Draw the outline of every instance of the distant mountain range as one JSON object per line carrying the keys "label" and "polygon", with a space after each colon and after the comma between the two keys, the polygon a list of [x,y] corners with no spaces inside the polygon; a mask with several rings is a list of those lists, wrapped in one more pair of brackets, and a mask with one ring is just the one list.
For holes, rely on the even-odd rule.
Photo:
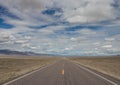
{"label": "distant mountain range", "polygon": [[[26,51],[26,52],[21,52],[21,51],[12,51],[12,50],[8,50],[8,49],[2,49],[2,50],[0,50],[0,55],[21,55],[21,56],[24,56],[25,55],[25,56],[63,56],[63,55],[55,55],[55,54],[41,54],[41,53],[29,52],[29,51]],[[102,55],[102,56],[99,55],[98,56],[102,57],[102,56],[104,57],[104,56],[117,56],[117,57],[120,56],[120,55]],[[80,57],[79,55],[69,55],[69,57],[73,57],[74,56],[74,57]],[[88,57],[88,56],[85,56],[83,55],[83,56],[81,56],[81,57]],[[93,56],[89,56],[89,57],[93,57]],[[66,56],[67,57],[67,56]],[[94,56],[95,57],[95,56]]]}
{"label": "distant mountain range", "polygon": [[20,55],[33,56],[57,56],[53,54],[44,54],[32,52],[27,51],[23,52],[19,51],[14,51],[6,49],[2,49],[1,51],[0,49],[0,54],[5,55]]}
{"label": "distant mountain range", "polygon": [[5,49],[1,50],[0,49],[0,54],[11,55],[40,55],[42,54],[31,52],[26,52],[14,51],[9,50]]}

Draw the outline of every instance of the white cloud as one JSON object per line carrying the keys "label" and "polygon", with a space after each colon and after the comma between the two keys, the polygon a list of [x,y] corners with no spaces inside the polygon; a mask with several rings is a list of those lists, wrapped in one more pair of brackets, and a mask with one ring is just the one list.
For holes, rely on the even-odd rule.
{"label": "white cloud", "polygon": [[33,46],[29,46],[29,48],[35,50],[33,49],[37,49],[37,47]]}
{"label": "white cloud", "polygon": [[[116,13],[116,11],[112,5],[111,4],[115,2],[112,0],[84,0],[86,1],[80,0],[76,0],[80,2],[77,3],[84,3],[86,2],[87,4],[85,6],[81,5],[76,8],[76,9],[71,11],[71,9],[66,11],[65,11],[64,15],[67,21],[73,23],[84,23],[91,22],[89,23],[96,22],[107,20],[111,20],[116,18],[118,16],[114,13]],[[71,5],[73,4],[68,4]]]}
{"label": "white cloud", "polygon": [[19,40],[14,42],[17,44],[23,44],[29,42],[25,40]]}
{"label": "white cloud", "polygon": [[15,39],[15,37],[10,33],[5,31],[1,31],[3,32],[0,32],[0,43],[3,43],[11,41]]}
{"label": "white cloud", "polygon": [[91,30],[87,28],[84,28],[78,31],[78,32],[83,35],[96,35],[96,32]]}
{"label": "white cloud", "polygon": [[[47,6],[48,7],[58,7],[62,9],[63,10],[63,14],[62,18],[71,23],[84,23],[91,22],[89,23],[96,22],[106,20],[111,20],[116,18],[119,10],[116,10],[111,4],[115,3],[114,2],[114,0],[59,0],[61,1],[55,0],[33,0],[6,0],[6,2],[5,4],[3,0],[0,0],[0,3],[5,6],[9,8],[10,11],[14,14],[18,16],[26,21],[35,22],[41,22],[38,24],[43,23],[45,21],[53,21],[55,20],[51,18],[53,17],[49,17],[45,15],[41,14],[41,11],[45,10]],[[56,4],[56,6],[53,5]],[[20,23],[22,22],[17,22]],[[41,21],[42,19],[42,22]]]}
{"label": "white cloud", "polygon": [[8,20],[7,23],[12,24],[14,24],[16,26],[28,26],[32,24],[33,25],[35,25],[31,22],[26,21],[14,20]]}
{"label": "white cloud", "polygon": [[116,39],[114,38],[105,38],[106,41],[114,41]]}
{"label": "white cloud", "polygon": [[[116,20],[116,19],[120,13],[119,11],[120,7],[117,9],[110,4],[114,4],[114,0],[5,0],[7,1],[0,0],[0,5],[4,5],[12,14],[21,18],[20,20],[8,17],[1,17],[0,15],[0,18],[2,18],[6,21],[3,22],[14,25],[15,26],[11,29],[7,29],[1,28],[0,31],[0,48],[5,48],[26,51],[30,51],[42,53],[59,53],[78,54],[104,54],[108,52],[113,52],[120,51],[119,46],[120,48],[120,35],[118,35],[119,30],[120,19]],[[61,15],[61,17],[57,18],[52,15],[46,14],[42,14],[42,12],[51,8],[60,8],[62,11],[59,13],[55,13],[55,16],[60,15]],[[72,31],[71,27],[69,32],[65,30],[67,29],[64,29],[72,26],[76,26],[77,25],[82,25],[82,27],[77,29],[76,31]],[[95,29],[89,28],[89,26],[102,26],[99,30]],[[108,20],[109,22],[101,24],[100,21],[105,21]],[[39,29],[31,28],[28,26],[39,27],[37,28]],[[68,24],[60,23],[61,22],[67,22],[65,21],[69,22]],[[41,26],[43,26],[43,28],[38,28]],[[117,27],[118,26],[117,30],[115,27]],[[120,1],[118,0],[118,4]],[[55,25],[53,24],[56,23]],[[1,44],[2,41],[2,46]]]}
{"label": "white cloud", "polygon": [[101,47],[105,48],[111,48],[113,46],[111,45],[105,45]]}
{"label": "white cloud", "polygon": [[24,44],[23,42],[22,47],[30,47],[30,44],[26,43],[28,44]]}

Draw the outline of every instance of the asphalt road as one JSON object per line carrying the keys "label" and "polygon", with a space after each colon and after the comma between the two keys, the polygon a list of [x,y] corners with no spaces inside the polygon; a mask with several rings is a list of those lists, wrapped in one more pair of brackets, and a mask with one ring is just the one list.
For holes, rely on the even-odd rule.
{"label": "asphalt road", "polygon": [[52,65],[49,66],[38,70],[31,73],[25,75],[9,82],[4,84],[5,85],[120,85],[120,81],[111,77],[107,76],[97,72],[91,70],[79,65],[72,62],[68,60],[62,59],[64,60],[61,60]]}

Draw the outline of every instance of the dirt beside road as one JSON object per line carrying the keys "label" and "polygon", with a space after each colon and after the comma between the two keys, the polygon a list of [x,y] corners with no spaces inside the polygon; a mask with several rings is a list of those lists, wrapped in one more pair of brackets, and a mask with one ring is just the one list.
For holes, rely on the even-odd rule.
{"label": "dirt beside road", "polygon": [[58,59],[56,58],[42,58],[44,57],[40,58],[39,57],[37,58],[32,57],[34,58],[31,57],[29,58],[30,57],[22,58],[15,57],[17,58],[13,57],[9,58],[5,57],[4,59],[4,57],[0,57],[0,84],[4,82],[12,79],[16,77],[26,73],[34,70],[47,65],[52,63],[56,61]]}
{"label": "dirt beside road", "polygon": [[70,59],[78,62],[83,65],[98,71],[103,73],[114,77],[120,79],[120,57],[108,57],[102,58],[104,57],[100,58],[101,57],[97,58],[72,58]]}

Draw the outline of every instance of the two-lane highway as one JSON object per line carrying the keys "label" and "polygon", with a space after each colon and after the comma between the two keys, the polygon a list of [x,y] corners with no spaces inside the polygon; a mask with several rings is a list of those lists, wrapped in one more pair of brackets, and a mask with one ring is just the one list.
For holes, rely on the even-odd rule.
{"label": "two-lane highway", "polygon": [[117,82],[112,81],[115,79],[110,78],[111,80],[108,79],[103,76],[100,75],[88,69],[74,63],[68,60],[67,60],[64,59],[59,61],[54,64],[47,67],[31,73],[23,76],[21,77],[4,84],[5,85],[120,85],[120,81],[118,80],[116,80]]}

